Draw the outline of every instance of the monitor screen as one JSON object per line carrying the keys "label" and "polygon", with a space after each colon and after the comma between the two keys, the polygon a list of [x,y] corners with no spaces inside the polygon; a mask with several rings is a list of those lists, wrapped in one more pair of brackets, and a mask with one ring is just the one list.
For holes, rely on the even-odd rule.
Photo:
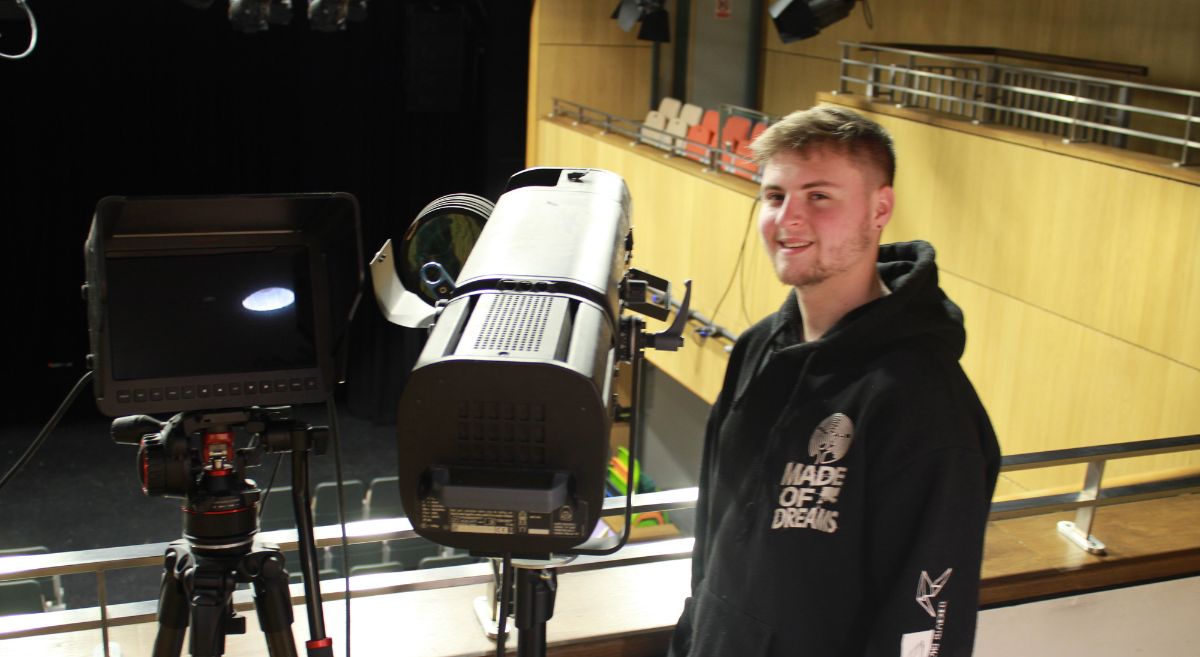
{"label": "monitor screen", "polygon": [[230,253],[185,255],[183,251],[167,254],[118,256],[111,254],[106,258],[111,374],[117,381],[312,368],[317,367],[312,286],[307,247],[298,246],[246,249]]}

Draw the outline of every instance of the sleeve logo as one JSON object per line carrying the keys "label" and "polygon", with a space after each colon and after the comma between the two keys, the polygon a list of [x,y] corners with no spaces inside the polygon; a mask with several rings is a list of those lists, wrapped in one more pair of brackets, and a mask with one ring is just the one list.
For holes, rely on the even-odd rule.
{"label": "sleeve logo", "polygon": [[933,599],[937,597],[946,584],[952,573],[953,568],[948,568],[936,579],[931,579],[927,571],[922,571],[918,584],[916,596],[916,602],[932,617],[936,618],[938,614],[933,605]]}

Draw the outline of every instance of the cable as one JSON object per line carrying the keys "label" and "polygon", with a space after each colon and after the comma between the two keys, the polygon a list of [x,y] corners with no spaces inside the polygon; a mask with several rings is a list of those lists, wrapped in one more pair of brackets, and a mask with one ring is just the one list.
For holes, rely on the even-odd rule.
{"label": "cable", "polygon": [[335,403],[332,396],[326,402],[327,414],[330,420],[330,437],[334,447],[336,483],[338,503],[338,517],[341,530],[341,559],[343,572],[344,586],[343,598],[345,607],[345,624],[346,646],[345,657],[351,657],[351,619],[350,608],[351,602],[348,559],[348,544],[345,517],[342,462],[340,440],[340,434]]}
{"label": "cable", "polygon": [[511,554],[504,554],[501,569],[501,578],[499,608],[497,623],[496,648],[496,657],[504,657],[507,628],[507,620],[511,599],[512,577],[512,559]]}
{"label": "cable", "polygon": [[739,283],[739,298],[742,315],[748,327],[754,325],[747,308],[746,279],[745,269],[747,260],[743,258],[740,263],[737,272]]}
{"label": "cable", "polygon": [[718,302],[710,318],[711,322],[715,323],[718,313],[735,281],[740,267],[742,266],[747,242],[754,215],[759,199],[756,197],[753,202],[747,218],[746,226],[743,232],[743,239],[739,251],[738,257],[730,276],[729,281]]}
{"label": "cable", "polygon": [[0,53],[0,57],[11,60],[18,60],[26,57],[31,54],[35,47],[37,42],[38,32],[37,24],[31,8],[27,5],[27,0],[15,0],[16,4],[26,12],[29,21],[31,32],[30,41],[26,50],[22,53],[18,55],[12,55],[4,53]]}
{"label": "cable", "polygon": [[4,487],[29,461],[56,427],[86,384],[90,382],[94,375],[89,369],[79,380],[69,392],[46,424],[14,465],[0,480],[0,490]]}
{"label": "cable", "polygon": [[258,516],[260,524],[266,507],[267,500],[273,488],[273,484],[281,464],[282,455],[277,453],[273,468],[267,483],[266,487],[263,491],[260,502],[258,512]]}
{"label": "cable", "polygon": [[867,25],[870,30],[874,28],[873,14],[870,7],[868,0],[863,0],[863,4],[864,18]]}

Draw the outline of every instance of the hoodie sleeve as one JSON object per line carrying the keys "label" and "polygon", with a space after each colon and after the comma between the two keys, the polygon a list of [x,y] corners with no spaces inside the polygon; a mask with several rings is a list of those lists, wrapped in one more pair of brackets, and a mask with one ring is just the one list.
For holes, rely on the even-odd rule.
{"label": "hoodie sleeve", "polygon": [[690,653],[693,633],[693,600],[704,576],[707,553],[708,525],[710,506],[709,497],[705,493],[708,489],[717,441],[715,435],[720,422],[716,411],[720,403],[709,416],[705,434],[705,440],[699,479],[699,488],[700,492],[695,510],[694,531],[695,540],[692,552],[691,596],[684,601],[684,608],[672,636],[668,657],[685,657]]}
{"label": "hoodie sleeve", "polygon": [[864,626],[870,628],[864,655],[887,657],[966,657],[972,653],[978,603],[982,548],[993,483],[989,479],[989,466],[980,452],[963,447],[945,447],[912,459],[879,479],[870,501],[869,545],[866,550],[866,599],[878,601],[865,610]]}
{"label": "hoodie sleeve", "polygon": [[692,554],[691,596],[685,600],[684,608],[672,637],[668,657],[685,657],[690,653],[693,633],[693,600],[706,572],[711,504],[708,492],[715,474],[720,428],[728,411],[739,380],[746,349],[750,343],[751,330],[735,343],[724,378],[722,389],[707,420],[699,476],[699,493],[694,516],[694,534],[695,538]]}

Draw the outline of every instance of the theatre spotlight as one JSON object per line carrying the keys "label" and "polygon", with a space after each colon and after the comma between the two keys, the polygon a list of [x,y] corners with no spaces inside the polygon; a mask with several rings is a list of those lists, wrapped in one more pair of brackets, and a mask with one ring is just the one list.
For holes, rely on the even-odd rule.
{"label": "theatre spotlight", "polygon": [[815,36],[824,28],[846,18],[853,8],[855,0],[777,0],[768,10],[783,43],[789,43]]}
{"label": "theatre spotlight", "polygon": [[284,25],[290,22],[292,15],[291,0],[230,0],[228,8],[229,19],[236,30],[247,33],[253,33],[267,30],[270,24]]}
{"label": "theatre spotlight", "polygon": [[621,0],[610,17],[616,20],[623,31],[630,32],[636,23],[641,22],[637,39],[658,42],[670,42],[669,14],[664,7],[664,0]]}
{"label": "theatre spotlight", "polygon": [[592,535],[603,509],[611,424],[618,408],[613,382],[618,362],[630,362],[634,397],[625,410],[636,414],[636,392],[644,348],[677,350],[690,301],[686,294],[672,326],[659,334],[642,331],[642,320],[627,309],[666,320],[670,301],[667,282],[629,267],[633,244],[628,187],[612,172],[593,169],[533,168],[512,176],[456,278],[440,277],[446,288],[433,306],[402,286],[395,268],[446,273],[442,263],[411,257],[418,248],[408,240],[395,253],[389,240],[371,262],[371,273],[379,306],[391,321],[408,326],[430,326],[429,338],[411,373],[398,407],[398,483],[402,503],[416,533],[438,543],[483,556],[546,559],[553,555],[609,552],[620,547],[583,545]]}

